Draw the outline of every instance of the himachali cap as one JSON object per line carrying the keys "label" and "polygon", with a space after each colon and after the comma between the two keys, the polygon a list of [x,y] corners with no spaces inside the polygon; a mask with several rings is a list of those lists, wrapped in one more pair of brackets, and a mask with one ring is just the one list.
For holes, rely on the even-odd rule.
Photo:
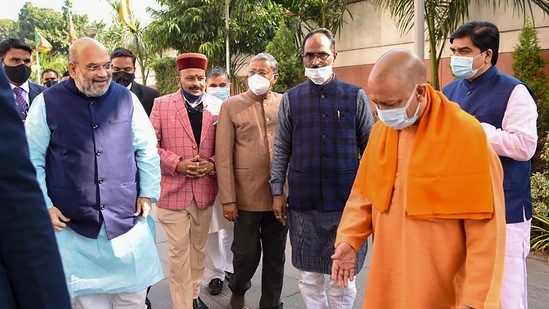
{"label": "himachali cap", "polygon": [[189,68],[196,68],[206,70],[208,61],[206,56],[202,54],[198,53],[186,53],[178,56],[177,55],[176,62],[178,71]]}

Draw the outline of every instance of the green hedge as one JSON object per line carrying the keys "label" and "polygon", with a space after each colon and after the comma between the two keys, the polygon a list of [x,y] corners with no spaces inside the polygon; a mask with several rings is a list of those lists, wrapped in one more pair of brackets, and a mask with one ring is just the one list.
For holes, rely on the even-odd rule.
{"label": "green hedge", "polygon": [[179,87],[176,81],[176,77],[178,76],[178,72],[176,68],[176,63],[174,57],[165,57],[161,58],[158,58],[153,61],[151,65],[152,69],[155,71],[156,85],[157,90],[163,95],[175,92]]}
{"label": "green hedge", "polygon": [[521,80],[533,90],[536,96],[535,100],[538,108],[538,145],[536,153],[533,159],[531,182],[531,187],[533,210],[531,241],[532,250],[537,251],[549,251],[549,141],[547,132],[549,131],[549,82],[544,70],[547,61],[542,56],[537,32],[530,21],[526,21],[519,36],[519,42],[512,53],[513,59],[513,68],[514,76]]}

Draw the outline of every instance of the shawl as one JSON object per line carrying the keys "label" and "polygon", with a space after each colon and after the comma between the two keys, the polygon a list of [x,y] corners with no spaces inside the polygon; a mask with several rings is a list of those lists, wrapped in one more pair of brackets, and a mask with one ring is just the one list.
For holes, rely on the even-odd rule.
{"label": "shawl", "polygon": [[[419,120],[414,144],[410,155],[406,184],[406,208],[408,216],[423,219],[439,218],[462,219],[484,219],[493,217],[494,203],[489,161],[490,150],[486,134],[477,119],[460,109],[458,104],[449,101],[444,95],[427,84],[427,104],[424,112]],[[363,183],[360,192],[371,201],[374,208],[381,212],[387,211],[390,203],[396,174],[399,131],[389,128],[379,120],[374,126],[364,156],[357,180]]]}

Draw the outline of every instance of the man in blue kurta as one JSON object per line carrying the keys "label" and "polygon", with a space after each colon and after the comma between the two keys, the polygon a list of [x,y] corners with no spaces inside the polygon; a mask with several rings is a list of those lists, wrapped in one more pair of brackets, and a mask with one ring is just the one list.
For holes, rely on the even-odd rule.
{"label": "man in blue kurta", "polygon": [[[347,289],[330,284],[328,298],[324,289],[325,274],[330,274],[337,228],[359,165],[359,155],[365,148],[373,122],[371,110],[364,91],[358,87],[338,80],[332,72],[332,65],[337,56],[333,34],[327,29],[322,28],[311,31],[304,39],[302,50],[305,73],[309,80],[291,89],[283,95],[279,110],[277,132],[275,138],[270,184],[273,196],[273,207],[277,220],[286,225],[287,213],[292,249],[292,264],[300,270],[299,288],[307,308],[328,309],[328,302],[331,308],[351,308],[356,295],[356,288],[353,281]],[[362,267],[366,252],[366,243],[358,252],[356,274]],[[288,181],[289,187],[288,206],[282,194],[289,164]]]}
{"label": "man in blue kurta", "polygon": [[146,288],[162,279],[163,275],[151,228],[147,220],[151,205],[159,197],[160,172],[155,133],[139,100],[128,89],[112,82],[112,66],[107,50],[101,43],[89,38],[81,38],[73,43],[70,48],[68,69],[72,77],[48,89],[34,101],[25,123],[31,158],[48,207],[60,250],[67,283],[74,308],[144,308]]}

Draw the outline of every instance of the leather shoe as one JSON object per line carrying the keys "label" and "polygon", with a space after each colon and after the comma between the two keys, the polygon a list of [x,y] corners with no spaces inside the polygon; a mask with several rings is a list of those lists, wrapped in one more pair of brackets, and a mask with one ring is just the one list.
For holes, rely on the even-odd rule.
{"label": "leather shoe", "polygon": [[222,280],[218,278],[214,278],[209,282],[208,287],[209,293],[212,295],[217,295],[221,293],[223,285],[223,281],[220,281]]}
{"label": "leather shoe", "polygon": [[209,309],[209,308],[198,296],[198,298],[193,300],[193,309]]}
{"label": "leather shoe", "polygon": [[233,293],[231,296],[230,300],[230,304],[232,309],[243,309],[245,300],[244,294],[240,295],[237,295]]}

